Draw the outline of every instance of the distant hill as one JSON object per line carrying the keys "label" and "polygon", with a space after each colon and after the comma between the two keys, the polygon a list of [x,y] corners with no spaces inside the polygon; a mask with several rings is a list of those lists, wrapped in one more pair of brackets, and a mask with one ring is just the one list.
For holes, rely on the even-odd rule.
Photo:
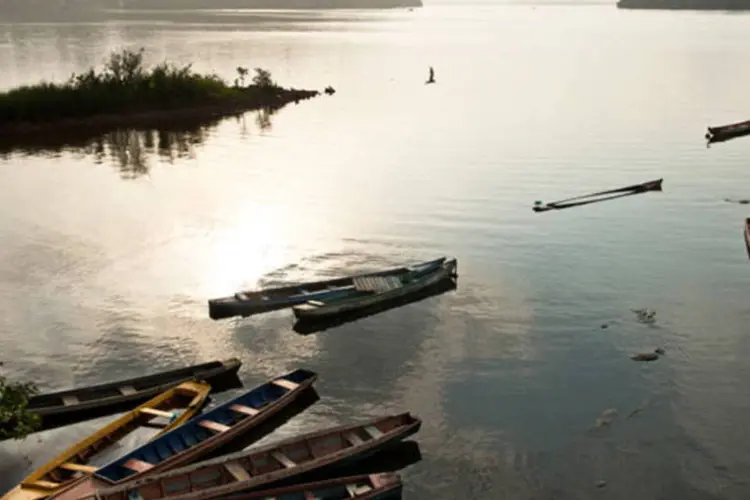
{"label": "distant hill", "polygon": [[61,21],[102,19],[107,17],[107,11],[117,10],[134,11],[150,10],[183,11],[187,10],[244,9],[282,10],[301,9],[380,9],[422,7],[422,0],[0,0],[0,22],[37,21]]}
{"label": "distant hill", "polygon": [[422,0],[106,0],[104,2],[117,8],[134,9],[278,9],[373,9],[416,7],[422,6]]}
{"label": "distant hill", "polygon": [[617,4],[617,8],[630,9],[652,9],[675,10],[721,10],[725,11],[740,10],[750,10],[750,0],[619,0]]}

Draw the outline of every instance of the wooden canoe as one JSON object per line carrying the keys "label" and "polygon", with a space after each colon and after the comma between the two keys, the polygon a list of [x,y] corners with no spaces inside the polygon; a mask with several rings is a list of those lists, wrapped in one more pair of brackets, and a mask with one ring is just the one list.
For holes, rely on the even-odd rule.
{"label": "wooden canoe", "polygon": [[[153,437],[158,436],[184,423],[201,410],[207,400],[211,388],[210,384],[199,382],[184,382],[178,386],[170,389],[133,410],[81,441],[70,447],[61,454],[35,471],[27,477],[16,487],[3,496],[1,500],[34,500],[46,497],[64,488],[79,479],[81,475],[91,475],[97,468],[87,464],[93,456],[121,440],[136,429],[161,420],[164,428]],[[178,413],[179,408],[185,410]]]}
{"label": "wooden canoe", "polygon": [[83,478],[62,491],[49,497],[64,500],[76,499],[102,488],[137,480],[197,461],[251,430],[289,405],[311,387],[318,375],[311,371],[299,369],[279,377],[275,378],[220,405],[103,466],[88,477]]}
{"label": "wooden canoe", "polygon": [[238,292],[233,296],[208,300],[209,317],[215,320],[239,316],[248,316],[264,312],[286,308],[312,300],[321,300],[345,297],[355,291],[353,280],[362,277],[395,277],[408,274],[415,268],[427,268],[440,266],[446,258],[442,257],[434,260],[425,262],[412,266],[395,268],[352,276],[259,290]]}
{"label": "wooden canoe", "polygon": [[750,218],[746,218],[744,230],[744,237],[748,254],[748,258],[750,258]]}
{"label": "wooden canoe", "polygon": [[342,467],[366,458],[389,446],[402,440],[418,431],[421,425],[420,419],[408,413],[377,418],[365,423],[336,427],[291,438],[272,444],[242,451],[177,469],[139,481],[127,483],[117,487],[92,490],[84,500],[156,500],[166,498],[173,500],[205,500],[289,485],[304,479],[308,475]]}
{"label": "wooden canoe", "polygon": [[28,408],[30,412],[35,413],[41,417],[41,430],[45,430],[71,424],[128,410],[181,383],[192,380],[201,380],[210,384],[214,394],[230,388],[242,386],[236,374],[242,363],[237,359],[233,358],[223,361],[216,361],[124,380],[80,388],[38,395],[30,398]]}
{"label": "wooden canoe", "polygon": [[379,277],[361,277],[354,280],[356,291],[347,297],[336,299],[307,301],[306,303],[294,306],[293,311],[296,317],[301,320],[312,320],[332,317],[345,313],[366,308],[401,297],[406,297],[449,278],[456,277],[457,261],[452,258],[441,262],[437,267],[432,266],[413,269],[410,273],[399,276]]}
{"label": "wooden canoe", "polygon": [[553,202],[542,204],[539,200],[532,208],[533,211],[538,213],[553,210],[558,210],[607,201],[652,191],[662,191],[663,178],[655,180],[619,188],[601,191],[589,194],[581,195]]}
{"label": "wooden canoe", "polygon": [[377,473],[375,474],[345,477],[316,482],[276,488],[232,496],[232,500],[267,500],[272,499],[299,500],[384,500],[400,498],[403,485],[400,476],[395,473]]}
{"label": "wooden canoe", "polygon": [[750,134],[750,120],[746,121],[740,122],[722,126],[707,127],[708,131],[705,138],[712,142],[718,142],[732,138]]}

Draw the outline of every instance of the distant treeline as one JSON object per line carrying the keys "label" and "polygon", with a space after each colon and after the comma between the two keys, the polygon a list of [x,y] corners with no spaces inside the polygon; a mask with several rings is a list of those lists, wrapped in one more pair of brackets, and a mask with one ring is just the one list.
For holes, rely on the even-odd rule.
{"label": "distant treeline", "polygon": [[55,1],[45,0],[0,0],[0,22],[7,22],[39,19],[52,20],[61,20],[105,17],[109,11],[124,10],[191,10],[214,9],[371,9],[417,7],[422,6],[422,0],[59,0]]}
{"label": "distant treeline", "polygon": [[721,10],[725,11],[740,10],[750,10],[750,0],[618,0],[617,7],[625,9],[652,9],[675,10]]}

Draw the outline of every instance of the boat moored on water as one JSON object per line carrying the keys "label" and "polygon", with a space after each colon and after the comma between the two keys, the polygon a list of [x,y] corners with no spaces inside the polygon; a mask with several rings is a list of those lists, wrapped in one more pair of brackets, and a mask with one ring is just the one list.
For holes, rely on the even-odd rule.
{"label": "boat moored on water", "polygon": [[169,389],[67,449],[57,457],[40,467],[28,476],[17,486],[3,496],[1,500],[35,500],[47,497],[63,489],[84,475],[89,475],[96,471],[97,467],[88,465],[90,458],[117,443],[140,427],[151,426],[157,421],[162,420],[162,429],[155,437],[181,425],[198,413],[207,401],[211,386],[201,382],[185,382],[176,387]]}
{"label": "boat moored on water", "polygon": [[239,359],[234,358],[223,361],[215,361],[114,382],[38,395],[29,398],[28,411],[41,416],[41,426],[38,430],[45,430],[71,424],[128,410],[181,383],[192,380],[201,380],[210,384],[214,393],[227,388],[242,386],[236,374],[241,364]]}
{"label": "boat moored on water", "polygon": [[290,485],[304,478],[308,474],[339,469],[361,461],[416,433],[421,426],[421,420],[409,413],[379,417],[363,423],[336,427],[302,435],[264,446],[256,447],[177,469],[161,474],[112,488],[98,488],[90,490],[84,500],[158,500],[164,498],[172,500],[205,500],[252,492]]}
{"label": "boat moored on water", "polygon": [[366,277],[397,277],[408,274],[415,268],[427,268],[439,266],[447,258],[443,257],[411,266],[394,268],[344,277],[252,291],[245,291],[239,292],[232,296],[208,300],[209,316],[215,320],[239,316],[246,317],[255,314],[291,307],[312,300],[329,300],[346,297],[357,292],[354,283],[354,279]]}
{"label": "boat moored on water", "polygon": [[744,228],[744,237],[748,254],[748,258],[750,258],[750,218],[746,218]]}
{"label": "boat moored on water", "polygon": [[63,500],[74,500],[92,493],[99,489],[142,479],[201,459],[242,436],[297,400],[317,380],[317,373],[307,370],[299,369],[277,377],[218,406],[174,429],[144,444],[96,470],[90,475],[72,484],[65,489],[49,497]]}
{"label": "boat moored on water", "polygon": [[354,291],[347,296],[335,298],[310,300],[304,303],[293,307],[293,311],[296,317],[301,320],[310,320],[326,318],[357,310],[374,306],[380,303],[413,294],[447,279],[454,278],[457,274],[457,262],[455,258],[439,260],[412,267],[409,272],[394,276],[365,276],[354,278],[353,283]]}
{"label": "boat moored on water", "polygon": [[750,120],[739,122],[723,126],[707,127],[708,132],[706,133],[705,138],[710,142],[718,142],[737,137],[744,136],[750,134]]}
{"label": "boat moored on water", "polygon": [[267,500],[271,499],[290,500],[387,500],[400,498],[403,486],[401,478],[397,473],[378,473],[367,475],[344,477],[311,483],[307,483],[231,496],[232,500]]}

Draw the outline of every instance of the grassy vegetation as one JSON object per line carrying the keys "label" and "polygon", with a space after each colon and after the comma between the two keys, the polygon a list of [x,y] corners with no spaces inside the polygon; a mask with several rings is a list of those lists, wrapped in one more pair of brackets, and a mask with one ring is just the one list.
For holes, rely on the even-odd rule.
{"label": "grassy vegetation", "polygon": [[247,109],[265,107],[277,107],[291,101],[313,97],[317,92],[289,90],[279,87],[273,80],[269,71],[257,68],[250,84],[244,85],[249,70],[237,67],[238,78],[231,85],[215,75],[200,74],[193,71],[190,65],[182,67],[166,62],[149,69],[144,63],[144,49],[136,51],[125,49],[111,54],[100,71],[93,68],[82,74],[75,74],[65,83],[60,84],[43,82],[35,85],[24,86],[0,93],[0,126],[11,127],[15,124],[26,123],[40,123],[104,115],[170,110],[222,104],[244,105]]}
{"label": "grassy vegetation", "polygon": [[29,398],[38,392],[33,383],[8,383],[4,377],[0,376],[0,439],[20,439],[39,428],[40,424],[40,419],[38,415],[27,412],[27,406]]}

